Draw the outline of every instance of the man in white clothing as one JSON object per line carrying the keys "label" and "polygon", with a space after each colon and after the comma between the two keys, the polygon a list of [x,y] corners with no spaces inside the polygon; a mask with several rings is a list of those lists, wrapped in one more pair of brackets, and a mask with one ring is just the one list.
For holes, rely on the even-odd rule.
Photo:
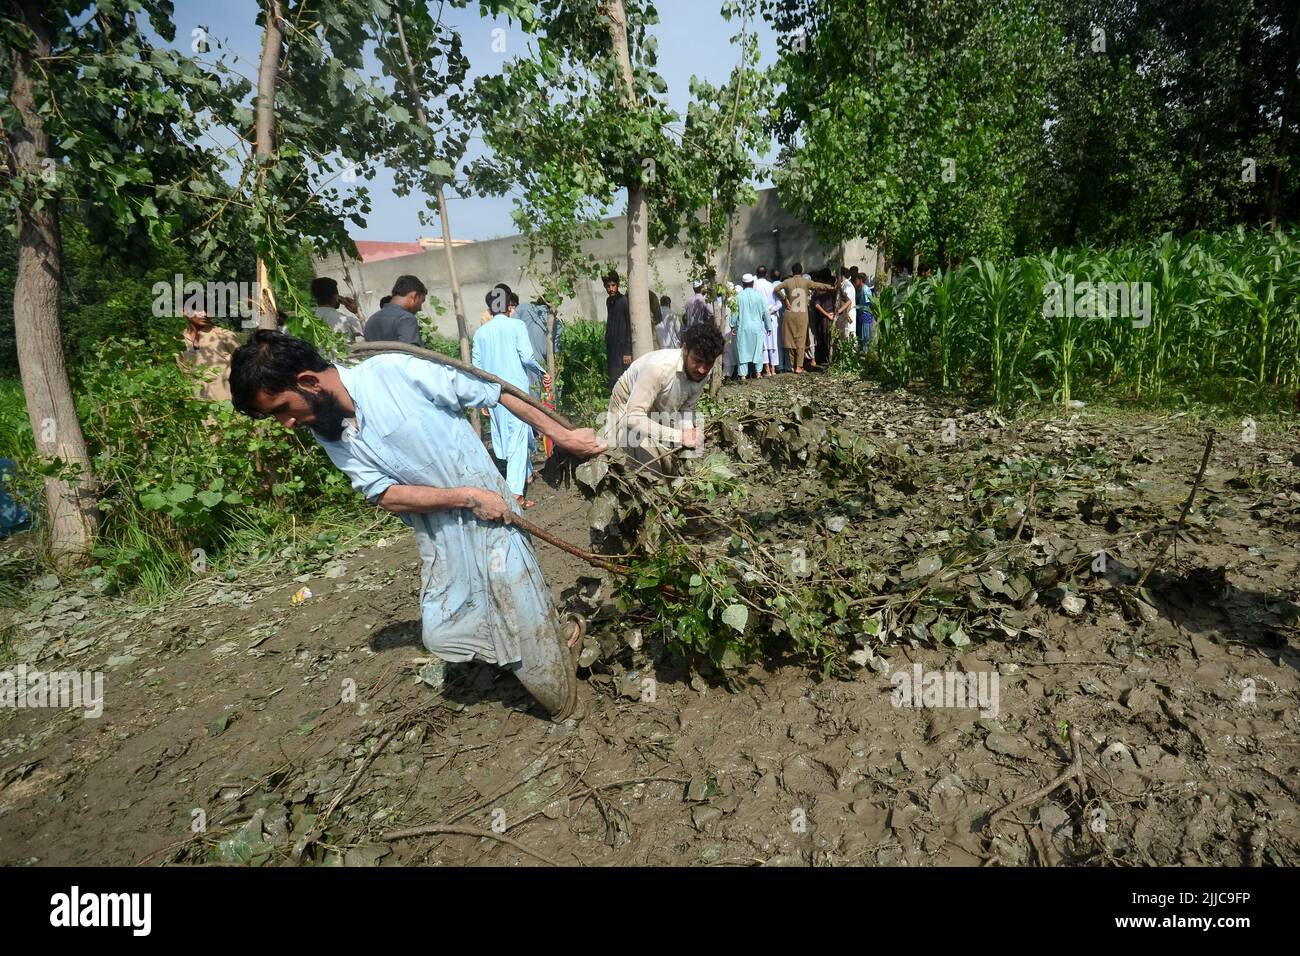
{"label": "man in white clothing", "polygon": [[[347,335],[350,343],[364,337],[364,328],[355,299],[341,299],[339,295],[337,281],[328,277],[316,277],[311,284],[311,291],[316,303],[315,314],[327,324],[334,332]],[[339,309],[340,303],[350,310],[350,314]]]}
{"label": "man in white clothing", "polygon": [[702,394],[713,366],[723,349],[722,333],[710,322],[689,326],[682,334],[682,348],[662,349],[643,355],[629,365],[615,385],[601,431],[604,441],[611,447],[617,445],[636,461],[663,474],[670,474],[671,453],[678,448],[699,448],[703,440],[702,428],[693,421],[693,412]]}
{"label": "man in white clothing", "polygon": [[774,284],[768,277],[768,271],[766,265],[759,265],[756,270],[756,276],[753,286],[763,297],[767,305],[768,312],[771,317],[771,328],[766,332],[764,344],[764,375],[770,377],[775,375],[780,362],[779,327],[778,322],[780,303],[774,292]]}

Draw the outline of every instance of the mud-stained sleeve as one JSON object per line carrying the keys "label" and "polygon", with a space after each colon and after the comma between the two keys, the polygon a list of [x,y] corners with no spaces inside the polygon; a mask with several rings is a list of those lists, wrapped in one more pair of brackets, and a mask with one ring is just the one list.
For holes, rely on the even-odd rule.
{"label": "mud-stained sleeve", "polygon": [[363,462],[348,450],[342,442],[319,442],[333,463],[349,478],[353,489],[367,498],[370,504],[376,504],[380,496],[391,486],[400,482],[385,474],[372,465]]}
{"label": "mud-stained sleeve", "polygon": [[[656,416],[651,411],[655,403],[671,384],[672,369],[650,364],[637,376],[625,407],[623,421],[628,432],[640,436],[648,436],[659,445],[682,444],[683,430],[655,420],[660,417],[667,417],[671,420],[679,420],[674,416]],[[677,408],[670,412],[679,412]]]}
{"label": "mud-stained sleeve", "polygon": [[497,405],[500,397],[500,386],[452,368],[410,356],[403,369],[408,378],[424,397],[443,408],[453,411],[460,411],[470,408],[489,408]]}

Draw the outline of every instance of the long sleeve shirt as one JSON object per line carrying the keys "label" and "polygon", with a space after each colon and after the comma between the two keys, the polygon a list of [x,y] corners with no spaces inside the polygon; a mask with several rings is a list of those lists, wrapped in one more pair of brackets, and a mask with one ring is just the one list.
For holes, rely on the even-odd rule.
{"label": "long sleeve shirt", "polygon": [[660,348],[671,348],[680,347],[681,320],[667,307],[661,307],[660,312],[660,321],[655,327],[656,341]]}
{"label": "long sleeve shirt", "polygon": [[[513,317],[524,323],[537,362],[544,365],[547,357],[547,325],[551,315],[549,308],[542,304],[529,302],[520,304]],[[551,347],[555,355],[559,354],[559,344],[562,323],[557,316],[554,320],[551,336]]]}
{"label": "long sleeve shirt", "polygon": [[231,356],[240,345],[239,338],[231,330],[214,324],[195,334],[188,325],[183,332],[185,349],[177,358],[182,367],[190,367],[208,371],[213,376],[197,390],[196,397],[208,401],[230,400],[232,396],[229,384]]}
{"label": "long sleeve shirt", "polygon": [[633,361],[616,384],[611,396],[602,433],[610,446],[651,448],[651,446],[670,447],[680,445],[684,428],[693,427],[686,414],[693,412],[707,384],[707,379],[696,383],[686,374],[681,348],[670,348],[652,351]]}
{"label": "long sleeve shirt", "polygon": [[[316,437],[334,464],[350,478],[353,489],[374,503],[395,483],[447,489],[470,486],[501,494],[514,513],[520,513],[513,495],[466,417],[467,408],[496,408],[501,388],[451,368],[402,354],[382,354],[367,359],[354,367],[335,366],[356,410],[337,442]],[[545,626],[554,605],[527,535],[513,525],[478,519],[470,509],[455,507],[398,515],[414,531],[421,560],[422,639],[425,647],[448,662],[478,658],[498,665],[520,660],[523,635]]]}
{"label": "long sleeve shirt", "polygon": [[700,322],[707,322],[712,323],[714,314],[713,305],[707,301],[706,297],[701,292],[695,292],[687,301],[684,312],[685,320],[685,327],[688,328]]}
{"label": "long sleeve shirt", "polygon": [[328,306],[315,306],[315,315],[326,323],[334,332],[347,335],[350,342],[364,337],[364,327],[360,318],[350,313]]}
{"label": "long sleeve shirt", "polygon": [[789,304],[787,310],[795,315],[805,315],[812,309],[812,302],[811,291],[836,291],[834,286],[818,282],[802,276],[794,276],[778,284],[774,291],[778,293],[784,292]]}

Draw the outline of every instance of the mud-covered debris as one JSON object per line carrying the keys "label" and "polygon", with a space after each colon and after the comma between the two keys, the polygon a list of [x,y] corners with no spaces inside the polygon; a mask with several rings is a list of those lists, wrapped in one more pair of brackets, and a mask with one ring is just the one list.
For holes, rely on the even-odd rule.
{"label": "mud-covered debris", "polygon": [[692,823],[696,829],[702,832],[718,821],[722,816],[722,810],[716,807],[707,805],[697,805],[692,808],[691,813]]}
{"label": "mud-covered debris", "polygon": [[214,862],[232,865],[259,866],[269,862],[274,851],[274,846],[263,838],[263,822],[266,812],[259,809],[234,836],[220,840],[211,855]]}
{"label": "mud-covered debris", "polygon": [[954,799],[965,793],[964,783],[960,775],[954,772],[943,777],[930,788],[930,793],[941,798]]}
{"label": "mud-covered debris", "polygon": [[1008,734],[996,733],[991,733],[984,739],[984,746],[992,752],[1010,757],[1023,757],[1026,752],[1026,744],[1019,738]]}
{"label": "mud-covered debris", "polygon": [[392,848],[385,844],[365,844],[347,850],[344,856],[344,865],[348,867],[371,867],[379,865],[380,861],[391,854]]}

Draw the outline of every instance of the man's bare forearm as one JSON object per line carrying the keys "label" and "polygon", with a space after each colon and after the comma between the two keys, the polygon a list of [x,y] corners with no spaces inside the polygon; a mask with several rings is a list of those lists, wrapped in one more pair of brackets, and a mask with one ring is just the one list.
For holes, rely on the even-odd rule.
{"label": "man's bare forearm", "polygon": [[472,507],[474,503],[469,489],[464,487],[450,488],[438,488],[429,486],[396,484],[389,487],[380,497],[377,502],[378,506],[390,512],[398,514],[409,513],[423,513],[443,509]]}
{"label": "man's bare forearm", "polygon": [[535,428],[543,434],[553,439],[560,449],[583,461],[607,450],[606,446],[590,428],[569,429],[561,425],[544,412],[531,404],[502,391],[499,401],[502,406],[526,424]]}
{"label": "man's bare forearm", "polygon": [[558,441],[564,438],[569,432],[553,419],[532,405],[502,391],[500,398],[500,404],[522,421],[535,428],[543,434]]}

